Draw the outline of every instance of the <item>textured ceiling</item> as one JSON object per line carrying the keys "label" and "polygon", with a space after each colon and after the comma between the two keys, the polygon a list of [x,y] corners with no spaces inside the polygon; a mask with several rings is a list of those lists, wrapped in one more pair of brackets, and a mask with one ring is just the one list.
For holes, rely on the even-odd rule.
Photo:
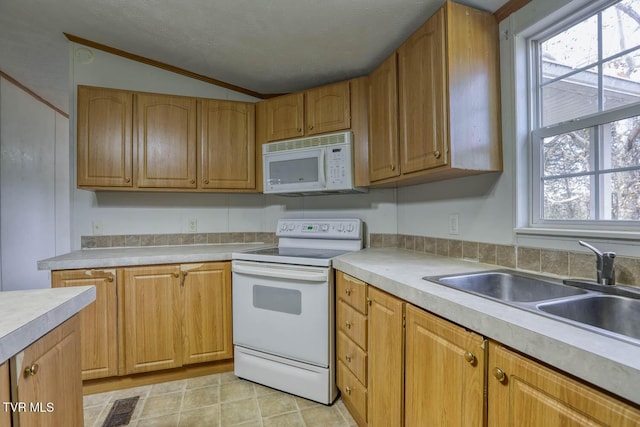
{"label": "textured ceiling", "polygon": [[[62,110],[68,112],[69,76],[69,43],[63,32],[175,66],[264,94],[290,92],[366,74],[387,56],[440,6],[444,0],[91,0],[0,0],[0,69],[16,79]],[[493,12],[508,0],[461,0],[466,4]]]}

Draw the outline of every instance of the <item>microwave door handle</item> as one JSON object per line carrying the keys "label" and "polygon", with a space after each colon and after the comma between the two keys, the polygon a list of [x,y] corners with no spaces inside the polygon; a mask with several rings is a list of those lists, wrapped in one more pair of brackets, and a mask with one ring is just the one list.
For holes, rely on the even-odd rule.
{"label": "microwave door handle", "polygon": [[319,177],[319,181],[320,181],[323,188],[326,188],[326,160],[325,156],[326,150],[321,148],[320,157]]}

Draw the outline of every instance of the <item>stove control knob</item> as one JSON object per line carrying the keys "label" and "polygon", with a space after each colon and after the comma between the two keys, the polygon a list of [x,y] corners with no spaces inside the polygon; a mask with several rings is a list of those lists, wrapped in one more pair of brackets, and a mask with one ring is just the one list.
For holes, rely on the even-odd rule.
{"label": "stove control knob", "polygon": [[344,226],[343,224],[339,224],[337,228],[338,232],[340,232],[344,231]]}
{"label": "stove control knob", "polygon": [[327,224],[322,224],[321,226],[321,230],[324,232],[328,231],[329,229],[329,225]]}
{"label": "stove control knob", "polygon": [[347,229],[348,232],[352,232],[354,229],[354,225],[352,224],[348,224]]}

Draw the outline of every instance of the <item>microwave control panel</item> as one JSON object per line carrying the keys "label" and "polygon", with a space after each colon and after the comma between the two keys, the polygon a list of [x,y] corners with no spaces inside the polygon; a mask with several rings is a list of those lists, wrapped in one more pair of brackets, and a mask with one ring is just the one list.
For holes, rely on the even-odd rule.
{"label": "microwave control panel", "polygon": [[351,157],[347,146],[339,146],[335,147],[327,147],[326,151],[327,167],[327,188],[344,188],[351,184],[345,181],[350,174],[348,173],[347,168],[351,168]]}

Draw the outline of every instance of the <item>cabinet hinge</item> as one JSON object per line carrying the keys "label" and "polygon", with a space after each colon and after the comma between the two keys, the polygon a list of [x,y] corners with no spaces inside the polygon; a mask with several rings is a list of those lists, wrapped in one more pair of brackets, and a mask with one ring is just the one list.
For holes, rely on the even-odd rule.
{"label": "cabinet hinge", "polygon": [[403,316],[402,323],[404,329],[406,326],[406,314],[403,313]]}

